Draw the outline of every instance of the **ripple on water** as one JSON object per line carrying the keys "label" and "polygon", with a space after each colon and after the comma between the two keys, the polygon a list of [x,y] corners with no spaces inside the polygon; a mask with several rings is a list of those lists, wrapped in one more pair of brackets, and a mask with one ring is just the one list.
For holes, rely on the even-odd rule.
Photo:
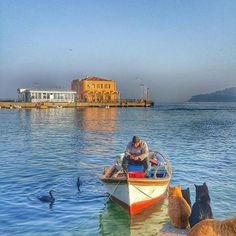
{"label": "ripple on water", "polygon": [[[45,111],[35,110],[0,110],[0,128],[1,132],[0,141],[0,184],[1,188],[0,199],[1,231],[6,235],[58,235],[58,232],[67,235],[111,235],[116,231],[123,235],[155,235],[168,219],[167,212],[167,202],[157,205],[130,219],[126,211],[110,201],[107,202],[108,196],[104,187],[98,178],[102,173],[104,167],[109,165],[113,162],[116,155],[122,152],[133,135],[140,135],[149,145],[152,150],[162,150],[168,155],[172,165],[173,173],[171,184],[180,184],[185,188],[190,186],[192,203],[195,198],[195,189],[194,184],[201,184],[207,182],[211,197],[211,201],[214,217],[222,219],[228,217],[235,216],[236,176],[236,104],[230,104],[228,108],[221,104],[167,104],[152,108],[108,109],[49,109]],[[36,196],[47,195],[50,189],[54,189],[55,203],[51,206],[38,200]],[[78,192],[76,183],[78,175],[81,181],[80,192]]]}

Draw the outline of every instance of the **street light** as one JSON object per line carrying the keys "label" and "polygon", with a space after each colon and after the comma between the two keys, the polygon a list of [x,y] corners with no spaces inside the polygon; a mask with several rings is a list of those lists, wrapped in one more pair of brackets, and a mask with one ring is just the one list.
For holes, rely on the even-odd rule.
{"label": "street light", "polygon": [[149,92],[149,88],[147,88],[147,100],[150,100]]}
{"label": "street light", "polygon": [[145,99],[145,88],[144,84],[140,83],[140,87],[143,87],[142,91],[142,95],[141,99]]}

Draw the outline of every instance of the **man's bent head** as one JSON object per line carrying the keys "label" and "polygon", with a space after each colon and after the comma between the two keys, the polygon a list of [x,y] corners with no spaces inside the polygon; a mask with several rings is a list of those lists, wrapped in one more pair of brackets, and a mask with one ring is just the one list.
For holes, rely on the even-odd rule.
{"label": "man's bent head", "polygon": [[140,143],[141,139],[137,136],[133,136],[133,137],[132,141],[134,146],[137,147],[141,144]]}

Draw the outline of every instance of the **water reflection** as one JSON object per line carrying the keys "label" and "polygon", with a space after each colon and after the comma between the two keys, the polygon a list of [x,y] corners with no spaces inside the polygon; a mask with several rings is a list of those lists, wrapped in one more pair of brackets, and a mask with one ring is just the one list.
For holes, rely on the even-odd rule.
{"label": "water reflection", "polygon": [[[107,205],[102,213],[99,218],[100,224],[100,231],[101,235],[130,235],[130,221],[129,217],[128,212],[111,201],[108,201]],[[120,234],[116,233],[119,232]]]}
{"label": "water reflection", "polygon": [[75,137],[74,138],[77,142],[75,146],[79,153],[87,155],[91,155],[95,156],[100,155],[104,156],[108,155],[114,145],[115,140],[113,137],[116,130],[116,126],[117,112],[116,108],[108,108],[110,109],[102,108],[82,108],[75,110],[73,121],[76,128],[77,132],[74,132]]}
{"label": "water reflection", "polygon": [[100,216],[100,231],[101,235],[124,235],[122,236],[129,235],[133,236],[140,235],[156,235],[166,222],[168,218],[167,213],[167,204],[166,200],[152,206],[145,210],[141,213],[130,217],[127,211],[113,202],[111,201],[108,202],[106,207],[103,212]]}
{"label": "water reflection", "polygon": [[116,118],[117,114],[116,112],[116,108],[108,108],[110,109],[102,108],[84,108],[80,109],[81,120],[80,127],[82,130],[93,131],[104,131],[108,132],[117,130],[116,129]]}

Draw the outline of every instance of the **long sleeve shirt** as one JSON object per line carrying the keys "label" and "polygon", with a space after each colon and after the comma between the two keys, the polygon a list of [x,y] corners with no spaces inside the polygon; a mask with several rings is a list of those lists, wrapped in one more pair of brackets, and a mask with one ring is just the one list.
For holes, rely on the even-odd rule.
{"label": "long sleeve shirt", "polygon": [[137,156],[141,159],[139,160],[144,160],[147,156],[149,152],[148,146],[146,142],[142,141],[141,141],[139,146],[137,147],[136,148],[133,144],[133,142],[129,142],[126,148],[125,153],[126,156],[131,155]]}

